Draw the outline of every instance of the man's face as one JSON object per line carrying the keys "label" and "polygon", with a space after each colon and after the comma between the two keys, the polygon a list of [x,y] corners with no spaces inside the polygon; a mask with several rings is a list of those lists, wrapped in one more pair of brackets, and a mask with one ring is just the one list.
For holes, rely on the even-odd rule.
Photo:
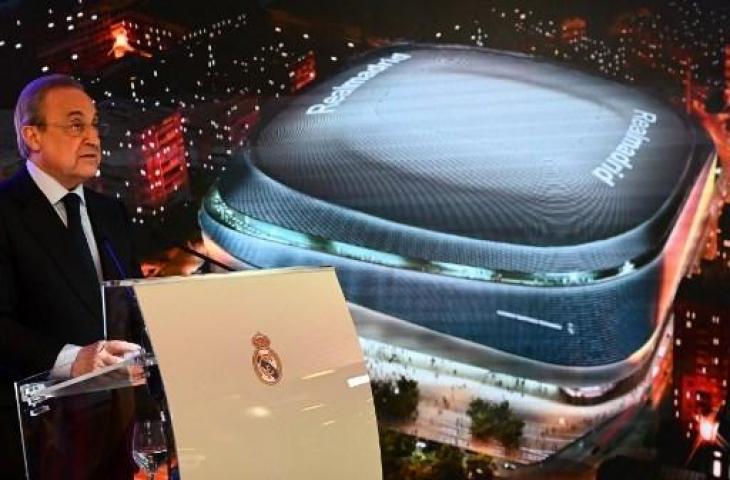
{"label": "man's face", "polygon": [[32,127],[32,140],[28,142],[31,149],[30,159],[48,174],[52,176],[68,189],[72,189],[95,175],[101,160],[100,140],[97,129],[90,126],[97,122],[97,111],[90,97],[84,91],[74,88],[63,87],[49,90],[44,97],[41,107],[43,125]]}

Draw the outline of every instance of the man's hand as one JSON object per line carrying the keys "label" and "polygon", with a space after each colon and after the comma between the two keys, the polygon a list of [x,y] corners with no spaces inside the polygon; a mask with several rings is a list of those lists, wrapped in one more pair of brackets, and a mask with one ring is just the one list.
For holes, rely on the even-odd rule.
{"label": "man's hand", "polygon": [[138,344],[116,340],[109,341],[99,341],[81,348],[78,353],[74,362],[71,368],[71,377],[75,377],[124,361],[124,354],[138,352],[141,348]]}

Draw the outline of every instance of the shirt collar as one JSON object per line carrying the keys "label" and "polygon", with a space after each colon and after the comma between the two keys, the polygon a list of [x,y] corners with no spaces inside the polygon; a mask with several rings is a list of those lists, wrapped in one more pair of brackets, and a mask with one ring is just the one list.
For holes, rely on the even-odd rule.
{"label": "shirt collar", "polygon": [[[44,171],[33,162],[27,159],[26,167],[32,179],[52,205],[55,205],[62,200],[65,195],[70,192],[53,177]],[[83,188],[83,184],[79,184],[76,188],[70,191],[77,194],[81,200],[81,204],[85,205],[85,200]]]}

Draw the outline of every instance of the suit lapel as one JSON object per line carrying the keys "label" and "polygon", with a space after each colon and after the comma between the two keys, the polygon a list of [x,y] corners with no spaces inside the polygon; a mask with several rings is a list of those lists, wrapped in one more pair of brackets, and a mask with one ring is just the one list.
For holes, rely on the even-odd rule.
{"label": "suit lapel", "polygon": [[20,201],[22,210],[21,220],[41,245],[57,266],[60,272],[67,280],[71,288],[78,296],[89,311],[97,318],[101,318],[101,302],[99,285],[81,267],[80,252],[76,251],[71,240],[69,233],[53,207],[40,190],[27,172],[26,168],[21,168],[13,180],[15,197]]}

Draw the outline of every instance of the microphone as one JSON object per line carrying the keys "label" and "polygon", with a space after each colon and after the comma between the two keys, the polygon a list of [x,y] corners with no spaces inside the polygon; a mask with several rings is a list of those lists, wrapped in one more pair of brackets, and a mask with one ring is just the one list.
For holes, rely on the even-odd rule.
{"label": "microphone", "polygon": [[[153,352],[150,339],[148,333],[140,314],[137,310],[138,302],[131,288],[122,287],[125,292],[125,296],[129,306],[134,311],[138,313],[131,318],[136,319],[136,322],[129,320],[129,330],[127,334],[131,334],[132,338],[139,336],[138,340],[145,351],[149,353]],[[120,260],[106,232],[101,232],[100,238],[100,242],[104,251],[114,266],[120,280],[124,280],[131,279],[129,273]],[[129,315],[133,315],[130,311]]]}
{"label": "microphone", "polygon": [[[235,272],[235,269],[221,262],[214,259],[191,248],[186,245],[170,239],[161,233],[156,229],[150,229],[149,232],[154,239],[160,243],[172,246],[180,249],[189,254],[201,259],[222,269],[229,272]],[[255,268],[262,268],[255,265],[248,264]]]}
{"label": "microphone", "polygon": [[[154,355],[151,341],[135,295],[131,287],[118,287],[123,289],[128,308],[125,316],[129,326],[128,334],[139,343],[145,355]],[[157,402],[152,404],[141,394],[135,394],[136,404],[143,414],[149,416],[158,408],[163,412],[167,409],[162,381],[159,371],[147,369],[147,379],[143,389],[150,398]],[[113,264],[121,280],[131,279],[128,272],[120,260],[106,232],[102,232],[100,236],[100,242],[104,251]],[[144,355],[141,361],[146,362]],[[145,364],[146,367],[153,366]]]}
{"label": "microphone", "polygon": [[112,261],[119,277],[122,280],[129,279],[129,274],[120,261],[111,243],[105,233],[102,233],[101,238],[101,242],[103,249],[104,247],[105,252]]}
{"label": "microphone", "polygon": [[188,253],[212,264],[229,272],[237,271],[235,269],[195,250],[191,248],[186,245],[178,243],[173,243],[172,245]]}

